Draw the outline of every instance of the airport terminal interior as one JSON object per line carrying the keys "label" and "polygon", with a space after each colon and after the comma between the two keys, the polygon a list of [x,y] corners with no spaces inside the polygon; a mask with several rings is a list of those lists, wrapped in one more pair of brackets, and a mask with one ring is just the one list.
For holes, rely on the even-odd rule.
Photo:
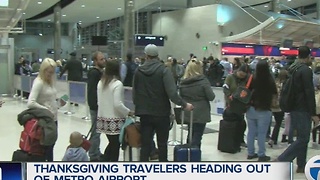
{"label": "airport terminal interior", "polygon": [[[17,118],[18,114],[27,109],[27,103],[29,94],[32,90],[33,81],[39,73],[40,64],[46,58],[50,58],[56,61],[58,66],[55,72],[56,80],[57,98],[67,97],[67,104],[58,110],[58,137],[54,149],[54,161],[61,161],[69,144],[70,133],[77,131],[84,135],[88,133],[91,123],[87,97],[87,73],[94,65],[92,60],[94,52],[101,51],[106,60],[117,60],[125,65],[129,53],[134,63],[138,66],[142,65],[147,53],[144,48],[149,44],[155,44],[157,48],[156,52],[159,59],[169,67],[174,61],[180,66],[185,68],[190,60],[197,59],[203,62],[203,72],[206,76],[216,97],[210,104],[211,122],[207,123],[202,140],[202,161],[256,161],[257,159],[247,160],[248,154],[246,144],[242,144],[240,152],[234,153],[225,153],[218,150],[219,125],[226,104],[223,88],[224,81],[226,77],[236,71],[232,69],[244,63],[254,72],[255,64],[259,61],[268,61],[272,73],[278,75],[281,68],[285,68],[288,62],[295,60],[298,54],[298,47],[307,46],[315,64],[320,64],[320,0],[49,0],[0,0],[0,95],[0,101],[4,102],[0,110],[0,140],[1,146],[0,161],[11,161],[13,152],[19,149],[19,141],[23,126],[19,125]],[[273,161],[289,146],[288,142],[281,142],[281,137],[285,130],[285,122],[282,121],[278,138],[278,144],[271,146],[269,139],[276,122],[273,118],[266,140],[266,153]],[[174,161],[174,146],[180,144],[181,132],[186,140],[187,133],[187,127],[174,123],[169,135],[168,150],[168,161]],[[78,82],[68,79],[68,72],[61,71],[72,57],[82,63],[82,79]],[[307,159],[319,154],[320,143],[314,142],[310,139],[307,155]],[[125,87],[125,104],[134,112],[134,105],[132,104],[131,87]],[[102,153],[109,142],[107,137],[102,133],[100,148]],[[139,149],[133,148],[133,159],[139,161]],[[294,179],[305,179],[304,173],[294,173]],[[124,160],[124,151],[120,150],[120,161]],[[231,70],[226,68],[225,63],[230,64]],[[246,143],[248,127],[244,134]],[[295,161],[293,171],[297,169]],[[222,67],[221,71],[216,69]]]}

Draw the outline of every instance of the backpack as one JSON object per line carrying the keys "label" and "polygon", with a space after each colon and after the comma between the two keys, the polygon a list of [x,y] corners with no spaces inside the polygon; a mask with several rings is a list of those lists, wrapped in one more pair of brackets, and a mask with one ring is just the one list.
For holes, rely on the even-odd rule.
{"label": "backpack", "polygon": [[280,107],[283,112],[290,112],[293,110],[294,106],[294,75],[297,70],[301,67],[302,67],[302,64],[293,64],[292,71],[288,73],[288,77],[287,78],[284,82],[280,93]]}
{"label": "backpack", "polygon": [[22,151],[26,152],[31,155],[40,155],[40,156],[44,155],[45,152],[45,148],[40,143],[43,133],[42,129],[38,124],[38,120],[36,119],[30,119],[24,124],[24,128],[22,132],[21,133],[20,139],[19,146]]}
{"label": "backpack", "polygon": [[236,90],[232,95],[232,99],[230,103],[230,111],[236,114],[244,114],[247,110],[249,106],[249,104],[251,100],[252,92],[249,88],[253,79],[253,75],[251,74],[249,77],[249,78],[245,87],[239,86]]}

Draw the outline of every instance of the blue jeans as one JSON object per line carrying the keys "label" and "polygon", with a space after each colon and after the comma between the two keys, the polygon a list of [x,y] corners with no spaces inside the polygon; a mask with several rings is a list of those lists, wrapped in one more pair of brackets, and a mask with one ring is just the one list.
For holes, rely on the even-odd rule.
{"label": "blue jeans", "polygon": [[[206,125],[206,123],[193,123],[192,138],[192,140],[191,145],[194,146],[199,146],[197,147],[201,148],[201,142],[202,138]],[[190,127],[189,123],[188,125],[188,132],[187,143],[189,143]]]}
{"label": "blue jeans", "polygon": [[267,132],[268,131],[271,119],[272,113],[271,111],[256,111],[254,107],[250,107],[246,113],[246,117],[248,122],[248,132],[247,139],[248,155],[252,157],[255,153],[255,145],[254,147],[255,141],[255,137],[257,136],[259,150],[258,151],[258,156],[261,157],[266,156],[265,153],[266,151],[265,144]]}
{"label": "blue jeans", "polygon": [[97,116],[97,111],[95,110],[90,110],[91,121],[91,125],[93,126],[91,131],[91,135],[89,141],[90,139],[91,146],[89,150],[89,154],[90,160],[99,160],[101,154],[100,147],[100,133],[98,133],[96,132]]}
{"label": "blue jeans", "polygon": [[306,164],[306,160],[308,144],[310,139],[311,123],[311,117],[309,113],[305,112],[300,112],[292,111],[294,112],[290,112],[291,119],[290,130],[296,130],[297,132],[297,140],[292,143],[278,158],[279,161],[288,161],[292,162],[296,157],[297,159],[297,164],[299,168],[304,168]]}

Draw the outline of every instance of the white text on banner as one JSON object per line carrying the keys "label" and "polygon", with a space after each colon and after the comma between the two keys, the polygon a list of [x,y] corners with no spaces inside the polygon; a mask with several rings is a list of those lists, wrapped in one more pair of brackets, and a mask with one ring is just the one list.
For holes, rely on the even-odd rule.
{"label": "white text on banner", "polygon": [[263,163],[257,162],[214,162],[192,163],[119,163],[62,163],[27,163],[27,180],[156,180],[171,179],[175,178],[180,179],[213,179],[211,178],[224,179],[234,178],[236,179],[243,178],[247,180],[268,180],[272,179],[283,180],[288,180],[292,179],[291,170],[291,163],[273,162],[267,162]]}

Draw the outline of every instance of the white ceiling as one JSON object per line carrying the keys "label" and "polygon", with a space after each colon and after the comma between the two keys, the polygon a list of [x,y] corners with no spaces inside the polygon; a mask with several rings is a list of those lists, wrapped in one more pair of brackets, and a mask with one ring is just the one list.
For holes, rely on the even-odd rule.
{"label": "white ceiling", "polygon": [[[62,14],[67,15],[62,17],[62,22],[77,22],[81,21],[84,23],[92,23],[113,18],[124,15],[124,0],[76,0],[68,6],[62,9]],[[158,9],[160,6],[162,10],[173,9],[177,9],[186,8],[187,0],[135,0],[135,7],[141,11],[145,9]],[[25,12],[27,14],[22,17],[24,18],[29,18],[40,13],[53,5],[59,1],[57,0],[31,0]],[[269,1],[267,0],[205,0],[193,0],[193,6],[199,6],[212,4],[218,2],[223,4],[227,4],[234,5],[233,1],[241,6],[252,5],[267,2]],[[316,0],[291,0],[290,2],[287,0],[281,0],[281,3],[293,8],[297,7],[311,4],[316,2]],[[263,5],[257,6],[255,8],[262,11],[266,11],[271,7],[264,7],[267,5]],[[49,20],[53,20],[53,15],[50,15],[42,19],[36,20],[44,22]],[[41,5],[38,4],[38,1],[42,1]],[[80,7],[85,4],[84,8]],[[286,9],[283,6],[282,9]],[[12,1],[17,1],[15,0],[9,0]]]}

